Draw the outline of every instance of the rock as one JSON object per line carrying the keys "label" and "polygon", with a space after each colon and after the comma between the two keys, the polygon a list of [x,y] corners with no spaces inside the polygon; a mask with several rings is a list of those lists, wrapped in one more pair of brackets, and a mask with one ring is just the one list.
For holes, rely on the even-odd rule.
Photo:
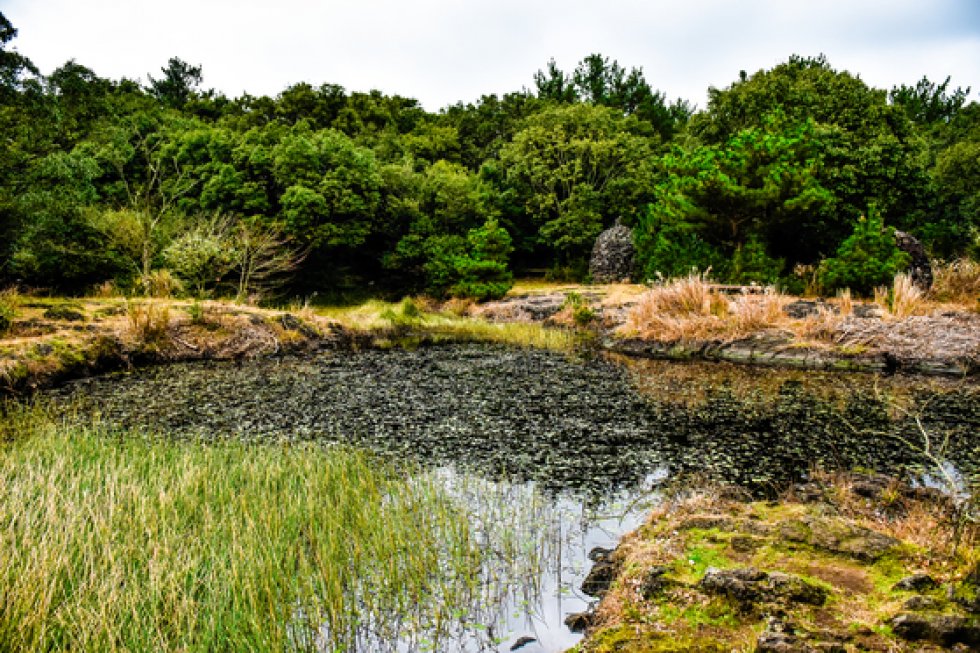
{"label": "rock", "polygon": [[891,626],[896,635],[910,641],[929,641],[947,647],[959,644],[973,646],[980,645],[980,628],[975,619],[969,619],[965,617],[949,615],[932,616],[904,613],[898,615],[891,620]]}
{"label": "rock", "polygon": [[591,625],[594,619],[594,614],[590,611],[585,612],[571,613],[565,618],[564,623],[573,633],[581,633],[586,631]]}
{"label": "rock", "polygon": [[939,602],[935,598],[919,595],[911,597],[903,603],[903,609],[913,611],[931,610],[935,609],[939,606]]}
{"label": "rock", "polygon": [[923,292],[929,291],[933,282],[933,275],[928,256],[921,242],[909,234],[901,231],[895,230],[894,235],[897,248],[909,254],[911,259],[908,270],[909,275],[914,285]]}
{"label": "rock", "polygon": [[693,529],[708,530],[714,529],[725,530],[733,530],[734,526],[733,520],[729,517],[717,515],[697,515],[686,519],[678,525],[678,530],[689,530]]}
{"label": "rock", "polygon": [[662,593],[665,588],[671,583],[665,576],[668,570],[665,566],[658,565],[648,569],[642,580],[640,587],[640,593],[644,599],[649,600]]}
{"label": "rock", "polygon": [[536,638],[528,636],[523,636],[518,638],[515,642],[510,648],[511,651],[515,651],[520,649],[524,647],[529,644],[536,642],[537,640]]}
{"label": "rock", "polygon": [[837,554],[846,555],[865,562],[872,562],[879,559],[901,543],[892,537],[842,519],[807,517],[805,518],[787,520],[779,524],[779,533],[787,540],[802,543]]}
{"label": "rock", "polygon": [[85,316],[82,312],[66,306],[54,306],[47,309],[42,315],[47,319],[70,321],[85,321]]}
{"label": "rock", "polygon": [[765,539],[748,535],[736,535],[731,538],[730,543],[733,550],[740,553],[751,553],[759,549],[765,543]]}
{"label": "rock", "polygon": [[811,653],[817,650],[802,642],[793,633],[793,628],[779,619],[771,617],[767,621],[765,630],[758,637],[755,650],[756,653]]}
{"label": "rock", "polygon": [[752,567],[736,569],[724,570],[709,567],[698,586],[706,592],[725,596],[743,605],[766,602],[803,603],[811,605],[823,605],[827,598],[827,590],[807,582],[798,577],[778,572],[768,574]]}
{"label": "rock", "polygon": [[306,338],[314,339],[319,338],[320,334],[314,328],[290,313],[285,313],[280,318],[280,323],[283,328],[287,330],[297,331]]}
{"label": "rock", "polygon": [[617,566],[611,562],[603,560],[595,563],[586,578],[582,584],[581,589],[584,593],[595,597],[599,597],[606,593],[615,578],[617,570]]}
{"label": "rock", "polygon": [[635,247],[633,243],[632,230],[621,224],[618,219],[614,226],[602,232],[595,241],[590,260],[590,274],[594,283],[612,283],[632,279],[634,271]]}
{"label": "rock", "polygon": [[865,319],[880,319],[884,317],[885,313],[883,309],[875,304],[854,304],[852,310],[854,317]]}
{"label": "rock", "polygon": [[828,304],[822,300],[802,300],[802,299],[790,303],[783,307],[783,311],[788,317],[796,319],[803,319],[810,316],[819,314],[822,309],[838,312],[837,308]]}
{"label": "rock", "polygon": [[602,547],[594,547],[587,554],[588,559],[594,562],[608,561],[615,550]]}
{"label": "rock", "polygon": [[955,601],[974,614],[980,614],[980,563],[977,563],[969,574],[955,586],[953,597]]}
{"label": "rock", "polygon": [[933,589],[938,587],[938,583],[930,576],[924,573],[916,573],[911,576],[901,579],[893,586],[892,590],[905,591],[920,591]]}

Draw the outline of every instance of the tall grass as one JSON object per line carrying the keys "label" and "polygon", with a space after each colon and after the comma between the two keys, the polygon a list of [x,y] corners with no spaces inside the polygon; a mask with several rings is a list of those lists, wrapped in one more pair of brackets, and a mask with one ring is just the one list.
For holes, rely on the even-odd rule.
{"label": "tall grass", "polygon": [[930,292],[931,297],[938,301],[960,304],[971,310],[980,311],[980,262],[964,259],[960,259],[949,263],[936,265],[934,269],[934,282]]}
{"label": "tall grass", "polygon": [[396,640],[399,630],[421,619],[420,606],[443,601],[437,612],[447,613],[476,582],[479,561],[465,517],[434,483],[409,480],[362,454],[341,449],[172,442],[153,437],[112,434],[96,426],[58,426],[36,410],[6,409],[0,460],[0,651],[76,650],[85,651],[352,650],[368,625],[376,638]]}
{"label": "tall grass", "polygon": [[424,302],[407,298],[395,304],[374,299],[355,307],[317,309],[319,314],[335,320],[345,327],[354,331],[383,336],[394,331],[412,332],[421,335],[452,342],[481,342],[540,348],[562,351],[570,351],[580,344],[579,337],[574,333],[564,329],[547,328],[539,324],[517,323],[495,323],[456,314],[450,309],[440,312],[429,309]]}

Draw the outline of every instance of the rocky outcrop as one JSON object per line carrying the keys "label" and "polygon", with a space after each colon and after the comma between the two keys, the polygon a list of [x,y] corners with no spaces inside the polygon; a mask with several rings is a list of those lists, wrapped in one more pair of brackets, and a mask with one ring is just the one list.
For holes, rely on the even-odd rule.
{"label": "rocky outcrop", "polygon": [[909,234],[901,231],[895,231],[894,235],[897,248],[911,256],[908,272],[914,285],[921,291],[926,292],[931,288],[933,281],[933,275],[930,262],[923,245],[915,238]]}
{"label": "rocky outcrop", "polygon": [[634,277],[635,249],[632,238],[632,230],[622,224],[617,220],[616,224],[599,235],[594,245],[591,256],[589,269],[592,280],[596,283],[614,283],[628,281]]}

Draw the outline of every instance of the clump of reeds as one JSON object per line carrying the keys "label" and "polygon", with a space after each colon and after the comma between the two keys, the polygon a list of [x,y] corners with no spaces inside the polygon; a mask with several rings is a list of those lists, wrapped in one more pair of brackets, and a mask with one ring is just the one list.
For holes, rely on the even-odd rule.
{"label": "clump of reeds", "polygon": [[106,432],[95,426],[59,426],[36,410],[8,408],[0,434],[8,441],[0,451],[0,586],[0,650],[13,652],[47,650],[216,651],[352,650],[362,624],[370,624],[382,641],[396,641],[398,630],[421,618],[418,607],[439,600],[434,614],[449,614],[478,581],[479,557],[463,513],[433,482],[413,481],[361,453],[340,449],[175,442],[153,437]]}
{"label": "clump of reeds", "polygon": [[874,301],[889,315],[896,318],[903,318],[920,313],[925,309],[925,300],[923,292],[914,284],[910,275],[904,273],[900,273],[895,276],[891,287],[880,287],[875,289],[874,296]]}
{"label": "clump of reeds", "polygon": [[935,264],[934,269],[934,280],[930,293],[930,297],[938,301],[959,304],[972,311],[980,311],[980,262],[963,258],[944,264]]}
{"label": "clump of reeds", "polygon": [[675,340],[742,337],[756,331],[777,326],[787,320],[782,310],[791,299],[771,288],[766,288],[759,292],[744,291],[730,298],[710,283],[704,274],[692,274],[686,277],[656,286],[645,293],[627,316],[625,330],[640,337],[671,341]]}
{"label": "clump of reeds", "polygon": [[0,290],[0,335],[5,334],[10,328],[16,315],[20,299],[19,293],[13,288]]}
{"label": "clump of reeds", "polygon": [[126,311],[130,333],[137,343],[148,346],[158,346],[166,341],[170,324],[169,306],[165,303],[148,300],[144,301],[132,300],[126,300]]}

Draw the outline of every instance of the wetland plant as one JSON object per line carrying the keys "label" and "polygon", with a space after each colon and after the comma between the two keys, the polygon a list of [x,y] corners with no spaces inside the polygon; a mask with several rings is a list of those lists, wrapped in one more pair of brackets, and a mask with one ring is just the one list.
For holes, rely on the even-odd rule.
{"label": "wetland plant", "polygon": [[335,447],[209,444],[108,431],[96,425],[57,425],[39,410],[7,406],[0,455],[0,519],[6,526],[0,533],[0,649],[7,651],[64,650],[355,650],[367,627],[378,641],[398,641],[404,631],[426,630],[428,640],[437,641],[441,619],[466,605],[465,597],[477,591],[481,554],[464,513],[434,481],[408,477],[362,453]]}

